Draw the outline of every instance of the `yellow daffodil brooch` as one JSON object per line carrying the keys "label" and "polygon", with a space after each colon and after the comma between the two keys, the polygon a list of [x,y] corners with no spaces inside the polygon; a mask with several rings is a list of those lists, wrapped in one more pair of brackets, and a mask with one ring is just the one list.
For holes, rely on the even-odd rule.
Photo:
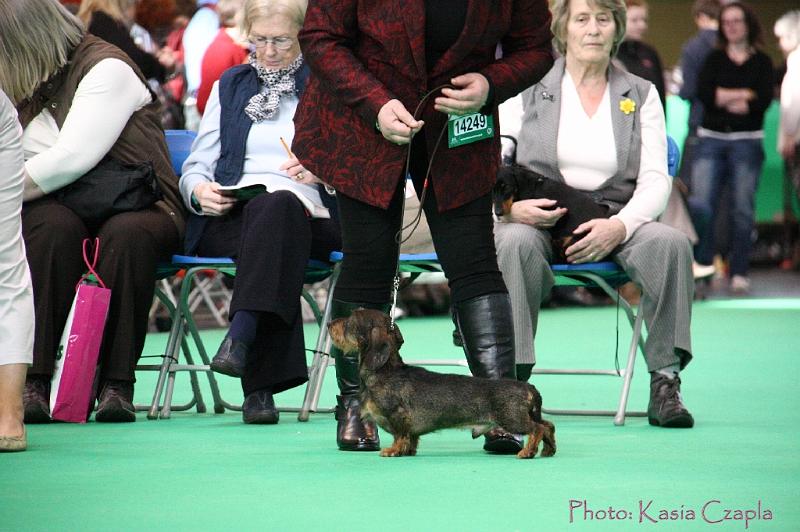
{"label": "yellow daffodil brooch", "polygon": [[619,107],[622,112],[627,115],[635,111],[636,107],[636,103],[629,98],[620,101]]}

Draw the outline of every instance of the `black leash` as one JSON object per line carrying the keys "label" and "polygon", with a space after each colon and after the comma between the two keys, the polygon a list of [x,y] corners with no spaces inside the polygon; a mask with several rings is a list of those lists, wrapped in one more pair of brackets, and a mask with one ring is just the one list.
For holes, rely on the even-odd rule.
{"label": "black leash", "polygon": [[[398,244],[398,257],[393,284],[392,305],[389,312],[391,330],[395,327],[394,313],[396,308],[400,281],[400,270],[399,247],[411,237],[420,224],[423,210],[423,204],[427,193],[432,164],[448,125],[447,119],[440,131],[433,149],[428,158],[429,160],[420,197],[418,210],[413,220],[406,225],[401,227],[395,235],[395,240]],[[444,84],[427,92],[416,107],[412,116],[417,120],[429,97],[445,88],[455,88],[450,84]],[[405,213],[405,207],[407,184],[407,178],[410,170],[411,152],[414,134],[408,144],[406,159],[403,176],[406,181],[403,194],[401,213]],[[403,238],[403,231],[410,228],[410,232]]]}

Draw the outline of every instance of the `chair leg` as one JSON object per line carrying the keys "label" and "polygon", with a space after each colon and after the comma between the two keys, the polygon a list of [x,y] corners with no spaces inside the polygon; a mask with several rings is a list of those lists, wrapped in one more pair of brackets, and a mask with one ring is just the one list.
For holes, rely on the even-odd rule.
{"label": "chair leg", "polygon": [[624,425],[628,398],[629,397],[630,387],[634,372],[634,367],[641,338],[643,319],[643,314],[640,309],[638,313],[633,327],[631,343],[629,349],[628,358],[623,379],[623,384],[620,396],[619,406],[614,419],[614,425],[619,426]]}
{"label": "chair leg", "polygon": [[[182,285],[180,307],[180,311],[186,323],[186,326],[191,336],[203,364],[207,366],[210,365],[210,360],[201,337],[188,306],[188,298],[191,288],[191,280],[198,272],[203,270],[203,268],[190,268],[186,273]],[[224,413],[225,408],[214,373],[210,369],[206,372],[214,403],[214,412],[219,414]]]}
{"label": "chair leg", "polygon": [[326,371],[330,363],[331,340],[327,328],[332,312],[334,290],[340,271],[340,264],[337,264],[330,278],[325,307],[320,322],[320,328],[309,374],[309,380],[307,384],[303,402],[298,417],[298,421],[308,421],[311,412],[317,408]]}

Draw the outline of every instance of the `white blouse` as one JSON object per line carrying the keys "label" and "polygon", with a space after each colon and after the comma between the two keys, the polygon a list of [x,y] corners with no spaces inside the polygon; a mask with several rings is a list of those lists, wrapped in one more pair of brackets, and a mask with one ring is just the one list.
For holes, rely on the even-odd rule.
{"label": "white blouse", "polygon": [[109,58],[100,61],[86,74],[77,87],[70,109],[60,131],[51,113],[46,109],[39,113],[25,129],[22,141],[26,161],[25,168],[33,180],[46,194],[70,184],[96,165],[108,152],[117,140],[132,115],[152,101],[151,93],[129,65],[119,59]]}
{"label": "white blouse", "polygon": [[[566,70],[562,83],[561,113],[557,144],[558,165],[566,183],[574,188],[586,191],[596,190],[618,171],[615,140],[611,118],[611,106],[608,85],[602,101],[595,114],[591,118],[584,112],[575,84]],[[667,173],[667,151],[665,118],[657,91],[652,84],[646,100],[637,112],[641,113],[641,160],[634,195],[620,212],[612,217],[618,219],[626,226],[626,242],[642,224],[656,219],[665,209],[673,181]]]}

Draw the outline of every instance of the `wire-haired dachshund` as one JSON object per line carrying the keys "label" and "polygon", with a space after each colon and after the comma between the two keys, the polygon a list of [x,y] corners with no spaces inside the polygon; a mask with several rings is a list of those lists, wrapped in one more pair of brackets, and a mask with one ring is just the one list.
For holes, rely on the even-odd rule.
{"label": "wire-haired dachshund", "polygon": [[395,437],[392,446],[381,450],[381,457],[415,456],[420,436],[444,428],[479,425],[480,429],[473,429],[472,435],[475,439],[497,425],[510,432],[528,435],[527,445],[516,455],[520,458],[532,458],[537,454],[539,443],[543,442],[542,456],[552,456],[556,453],[555,426],[541,417],[541,396],[533,385],[509,379],[492,380],[461,375],[435,373],[419,367],[405,365],[398,352],[404,340],[397,326],[392,327],[390,317],[376,310],[360,309],[353,312],[350,317],[333,320],[328,326],[333,343],[346,353],[358,353],[359,360],[362,412]]}
{"label": "wire-haired dachshund", "polygon": [[551,234],[556,262],[566,262],[565,250],[577,240],[572,232],[581,224],[596,218],[606,218],[610,215],[608,206],[596,202],[589,194],[573,188],[562,182],[547,178],[522,166],[514,165],[501,167],[493,191],[493,202],[495,215],[500,216],[510,213],[512,202],[527,199],[550,199],[556,201],[556,207],[564,207],[568,210],[548,232]]}

